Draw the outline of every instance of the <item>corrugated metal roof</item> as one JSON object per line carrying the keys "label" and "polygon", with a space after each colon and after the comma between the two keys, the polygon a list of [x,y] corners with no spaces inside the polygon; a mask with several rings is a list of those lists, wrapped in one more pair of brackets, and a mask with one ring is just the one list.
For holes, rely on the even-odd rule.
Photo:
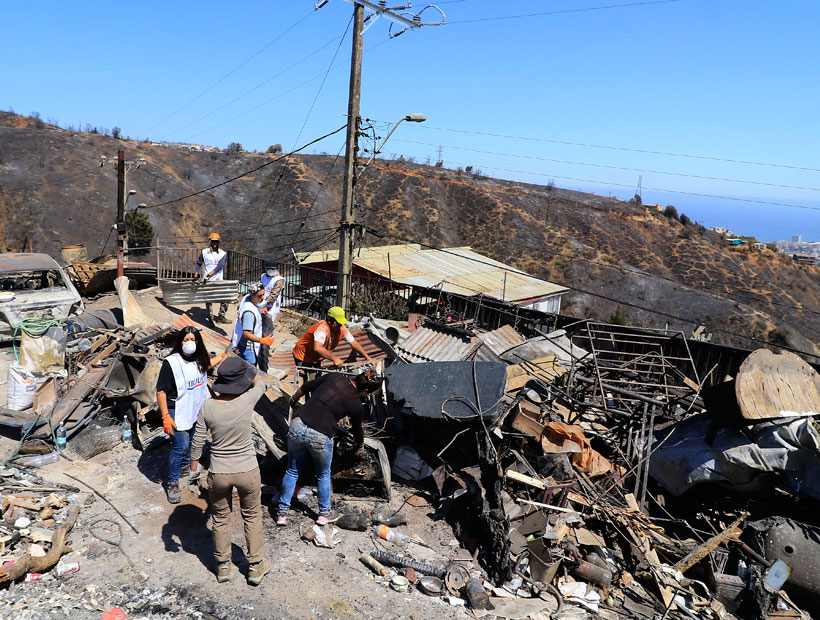
{"label": "corrugated metal roof", "polygon": [[495,330],[477,334],[478,338],[495,353],[499,355],[510,348],[519,344],[523,343],[526,339],[511,326],[505,325]]}
{"label": "corrugated metal roof", "polygon": [[[470,296],[480,294],[500,300],[512,302],[537,299],[567,292],[565,287],[537,278],[504,264],[472,251],[469,247],[462,247],[442,249],[422,249],[417,244],[362,249],[354,258],[355,265],[401,284],[427,288],[441,288],[445,291]],[[338,260],[338,251],[311,253],[302,257],[301,265]]]}
{"label": "corrugated metal roof", "polygon": [[181,281],[162,279],[159,282],[164,301],[171,305],[179,305],[209,302],[225,302],[232,303],[236,301],[239,294],[239,282],[235,280],[210,281],[203,283],[193,280]]}
{"label": "corrugated metal roof", "polygon": [[[271,353],[268,366],[286,371],[288,376],[292,376],[295,370],[295,365],[292,352],[292,348],[284,351],[276,351]],[[366,331],[362,330],[357,330],[352,332],[357,343],[361,345],[372,359],[385,359],[386,355],[380,348],[371,341]],[[343,341],[337,346],[334,354],[344,360],[349,355],[352,350],[351,345]],[[329,367],[329,362],[324,359],[323,364],[324,367]]]}
{"label": "corrugated metal roof", "polygon": [[461,361],[470,355],[481,342],[460,333],[436,327],[419,327],[398,345],[394,348],[408,361],[414,363],[440,361]]}
{"label": "corrugated metal roof", "polygon": [[201,324],[196,322],[186,314],[181,314],[170,326],[178,331],[185,327],[190,326],[195,327],[200,330],[205,345],[209,352],[220,353],[226,350],[230,343],[230,339],[225,337]]}

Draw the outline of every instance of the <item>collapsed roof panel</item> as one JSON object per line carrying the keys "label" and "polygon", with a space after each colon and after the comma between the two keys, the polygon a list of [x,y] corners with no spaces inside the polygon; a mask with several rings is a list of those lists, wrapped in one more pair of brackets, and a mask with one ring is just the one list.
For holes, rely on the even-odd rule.
{"label": "collapsed roof panel", "polygon": [[480,409],[485,420],[492,420],[498,415],[500,401],[505,392],[506,374],[506,364],[495,362],[463,362],[452,361],[417,364],[392,365],[386,369],[388,396],[393,407],[405,413],[426,418],[476,420]]}

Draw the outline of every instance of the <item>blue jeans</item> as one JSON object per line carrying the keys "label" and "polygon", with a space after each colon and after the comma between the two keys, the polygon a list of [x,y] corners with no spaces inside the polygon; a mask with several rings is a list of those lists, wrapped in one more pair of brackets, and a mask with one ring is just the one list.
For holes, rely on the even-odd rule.
{"label": "blue jeans", "polygon": [[[180,476],[180,472],[186,467],[190,467],[190,438],[193,428],[188,430],[182,431],[175,429],[171,437],[172,441],[172,447],[169,455],[168,470],[168,483],[178,482]],[[174,411],[168,411],[173,419]]]}
{"label": "blue jeans", "polygon": [[237,347],[237,352],[239,356],[250,364],[255,366],[257,361],[256,355],[254,349],[254,343],[251,342],[243,338],[239,343]]}
{"label": "blue jeans", "polygon": [[326,514],[330,511],[331,505],[330,499],[331,493],[330,474],[333,451],[333,439],[315,430],[308,427],[297,417],[293,420],[287,437],[288,451],[288,466],[283,479],[278,511],[285,514],[289,508],[301,470],[308,455],[312,457],[317,477],[319,514]]}

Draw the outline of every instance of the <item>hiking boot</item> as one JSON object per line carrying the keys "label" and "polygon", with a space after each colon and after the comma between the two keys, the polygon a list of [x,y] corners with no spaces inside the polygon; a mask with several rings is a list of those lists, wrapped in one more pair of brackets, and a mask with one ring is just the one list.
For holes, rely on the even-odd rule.
{"label": "hiking boot", "polygon": [[230,322],[224,314],[219,314],[216,318],[216,322],[224,324],[226,324],[230,323]]}
{"label": "hiking boot", "polygon": [[286,526],[287,524],[287,520],[288,516],[287,513],[279,513],[276,517],[276,522],[275,522],[277,526]]}
{"label": "hiking boot", "polygon": [[216,578],[219,583],[227,582],[230,578],[230,562],[222,562],[216,564]]}
{"label": "hiking boot", "polygon": [[252,585],[259,585],[263,577],[270,571],[271,565],[268,558],[263,558],[260,562],[250,565],[250,568],[247,581]]}
{"label": "hiking boot", "polygon": [[180,503],[181,499],[181,494],[179,484],[178,482],[169,482],[167,485],[166,492],[168,501],[172,504],[176,504]]}
{"label": "hiking boot", "polygon": [[330,523],[333,523],[339,519],[340,515],[336,511],[332,509],[326,513],[320,514],[316,521],[317,525],[323,526]]}

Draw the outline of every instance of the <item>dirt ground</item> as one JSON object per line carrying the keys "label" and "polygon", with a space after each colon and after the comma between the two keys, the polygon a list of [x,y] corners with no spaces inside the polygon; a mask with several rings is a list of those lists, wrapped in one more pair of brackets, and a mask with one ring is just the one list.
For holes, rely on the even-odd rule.
{"label": "dirt ground", "polygon": [[[272,563],[272,570],[258,587],[248,585],[241,520],[236,510],[233,519],[233,567],[230,582],[218,584],[213,573],[213,548],[208,523],[207,501],[184,489],[180,505],[169,505],[161,484],[167,463],[169,443],[158,441],[141,453],[125,443],[88,461],[61,462],[37,470],[45,480],[83,486],[61,474],[70,473],[97,489],[130,520],[139,533],[135,533],[109,505],[91,493],[69,538],[72,549],[61,562],[79,561],[80,571],[60,578],[49,575],[38,581],[16,583],[0,597],[0,618],[46,618],[99,619],[103,611],[118,605],[128,613],[128,618],[321,618],[466,618],[465,610],[413,590],[403,593],[393,591],[358,561],[360,556],[378,547],[396,551],[392,544],[376,538],[371,532],[341,531],[341,542],[333,549],[317,547],[300,539],[300,525],[312,525],[316,507],[315,494],[294,514],[285,528],[274,526],[269,496],[263,497],[265,550]],[[394,484],[391,507],[408,515],[409,523],[400,530],[420,536],[432,549],[414,545],[413,553],[432,558],[452,558],[459,548],[447,523],[431,519],[432,506],[413,507],[403,501],[414,491]],[[142,309],[161,323],[173,320],[180,311],[163,305],[151,291],[136,293]],[[14,431],[0,435],[0,456],[7,459],[18,441]],[[335,507],[343,511],[357,507],[371,510],[378,503],[371,501],[348,502],[334,496]],[[11,346],[0,348],[0,370],[3,376],[10,360]],[[292,346],[294,335],[281,331],[276,338],[277,346]],[[115,297],[106,297],[88,305],[95,308],[116,306]],[[115,541],[120,537],[114,522],[121,528],[120,548],[99,538]],[[202,320],[199,309],[189,309],[192,318]],[[264,483],[278,486],[280,479],[266,479]]]}

